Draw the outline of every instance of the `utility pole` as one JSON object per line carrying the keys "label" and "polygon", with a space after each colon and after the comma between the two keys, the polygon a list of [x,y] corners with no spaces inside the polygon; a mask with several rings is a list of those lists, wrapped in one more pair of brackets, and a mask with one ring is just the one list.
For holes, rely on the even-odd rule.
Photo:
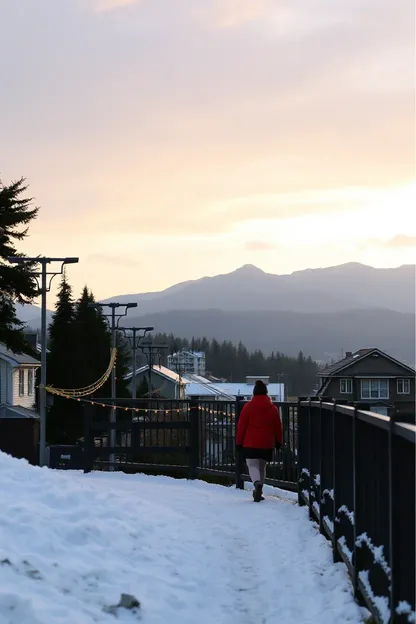
{"label": "utility pole", "polygon": [[148,362],[148,378],[149,392],[149,396],[151,399],[152,391],[152,377],[153,355],[156,352],[161,357],[160,351],[164,349],[168,349],[170,345],[164,344],[154,344],[149,341],[147,342],[142,342],[139,347],[145,355]]}
{"label": "utility pole", "polygon": [[[137,303],[129,303],[109,302],[107,303],[89,303],[87,307],[93,308],[98,310],[100,314],[110,320],[111,340],[112,350],[116,349],[117,339],[117,331],[119,328],[119,323],[121,318],[127,316],[128,310],[129,309],[137,307]],[[116,409],[115,405],[116,395],[116,362],[115,360],[111,373],[111,393],[112,405],[110,413],[110,424],[116,424]],[[110,434],[110,447],[115,448],[116,444],[116,429],[111,427]],[[114,471],[115,454],[111,453],[109,458],[110,464],[110,471]],[[103,314],[102,310],[104,306],[110,308],[110,314]],[[121,307],[125,309],[123,313],[116,313],[116,309]]]}
{"label": "utility pole", "polygon": [[[147,333],[154,330],[154,327],[123,327],[121,329],[126,337],[128,338],[132,347],[132,398],[135,399],[137,398],[137,390],[136,367],[136,353],[139,341],[145,337]],[[140,331],[144,331],[144,334],[142,336],[138,336],[138,340],[137,342],[136,337]],[[132,331],[132,336],[126,336],[127,331]]]}
{"label": "utility pole", "polygon": [[[178,392],[178,396],[174,398],[176,398],[180,400],[182,397],[181,398],[182,382],[182,378],[183,378],[181,365],[180,360],[179,352],[175,354],[177,355],[177,356],[175,364],[176,373],[178,374],[179,379]],[[185,365],[182,371],[186,373]],[[171,356],[175,355],[172,348],[172,351]],[[176,396],[176,392],[175,390],[175,394]]]}
{"label": "utility pole", "polygon": [[[52,280],[57,275],[62,275],[66,264],[73,264],[78,263],[79,259],[75,257],[56,258],[48,257],[24,257],[14,256],[6,258],[9,263],[23,265],[27,263],[33,263],[40,265],[40,269],[31,272],[38,285],[38,292],[41,296],[41,381],[39,389],[40,436],[39,453],[39,464],[42,468],[46,463],[46,396],[47,374],[47,293],[50,292]],[[48,271],[48,265],[53,262],[57,262],[61,264],[60,270]]]}

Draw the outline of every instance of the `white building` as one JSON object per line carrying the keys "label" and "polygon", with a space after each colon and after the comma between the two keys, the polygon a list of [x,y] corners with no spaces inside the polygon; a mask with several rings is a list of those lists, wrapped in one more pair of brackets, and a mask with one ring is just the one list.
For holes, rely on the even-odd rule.
{"label": "white building", "polygon": [[206,366],[205,353],[200,351],[193,351],[184,350],[167,356],[167,364],[168,368],[183,376],[193,374],[203,376],[205,375]]}
{"label": "white building", "polygon": [[35,377],[36,371],[40,366],[40,362],[31,356],[24,354],[16,354],[6,348],[4,344],[0,343],[0,417],[26,417],[30,414],[38,416],[34,409],[35,399]]}
{"label": "white building", "polygon": [[207,379],[192,375],[182,381],[185,383],[185,397],[190,398],[197,396],[203,400],[234,400],[238,397],[243,397],[244,400],[250,400],[253,395],[254,384],[258,380],[264,381],[268,389],[268,394],[272,401],[277,402],[284,402],[285,398],[285,387],[283,383],[270,383],[269,376],[247,376],[245,382],[217,382],[213,383]]}
{"label": "white building", "polygon": [[270,383],[270,378],[267,376],[246,376],[246,381],[237,383],[226,382],[222,383],[216,383],[215,385],[217,389],[226,394],[235,397],[243,397],[244,400],[248,400],[252,399],[254,386],[256,381],[259,380],[263,381],[267,387],[269,396],[272,401],[279,402],[284,402],[285,398],[285,387],[283,383]]}

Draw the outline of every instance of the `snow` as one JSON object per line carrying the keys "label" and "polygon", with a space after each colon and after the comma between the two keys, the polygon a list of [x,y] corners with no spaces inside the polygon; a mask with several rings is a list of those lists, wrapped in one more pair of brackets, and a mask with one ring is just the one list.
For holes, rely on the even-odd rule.
{"label": "snow", "polygon": [[[0,624],[88,624],[93,623],[198,624],[334,624],[361,622],[360,608],[354,603],[345,565],[332,563],[331,546],[308,519],[307,508],[297,507],[295,495],[265,487],[266,501],[254,504],[250,492],[194,481],[116,473],[92,473],[87,475],[73,471],[56,471],[31,467],[25,462],[0,453],[2,513],[0,517]],[[115,617],[104,609],[119,603],[121,593],[134,595],[142,605],[137,612],[119,608]]]}

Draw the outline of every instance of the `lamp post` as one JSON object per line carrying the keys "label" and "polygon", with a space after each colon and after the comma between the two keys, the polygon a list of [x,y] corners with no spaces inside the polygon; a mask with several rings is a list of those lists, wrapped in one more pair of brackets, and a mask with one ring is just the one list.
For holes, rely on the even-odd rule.
{"label": "lamp post", "polygon": [[137,333],[140,331],[144,331],[143,335],[138,337],[139,341],[145,337],[147,333],[154,330],[154,327],[125,327],[121,328],[125,336],[127,331],[132,331],[132,337],[128,336],[129,339],[132,346],[132,398],[135,399],[137,398],[137,391],[136,368],[136,352],[138,344],[136,340]]}
{"label": "lamp post", "polygon": [[[44,467],[45,463],[46,437],[46,394],[47,340],[46,303],[47,293],[50,292],[52,280],[57,275],[63,275],[64,265],[78,263],[79,258],[75,257],[56,258],[54,257],[24,257],[14,256],[5,259],[12,264],[24,264],[30,262],[40,265],[40,270],[31,272],[38,285],[38,291],[41,296],[41,381],[39,389],[40,434],[39,457],[39,465]],[[57,262],[62,264],[60,270],[48,271],[48,264]]]}
{"label": "lamp post", "polygon": [[147,342],[143,342],[139,346],[142,351],[146,357],[148,364],[148,370],[149,400],[152,396],[152,375],[153,357],[153,353],[158,352],[161,358],[160,350],[169,348],[169,345],[165,344],[154,344],[149,341]]}
{"label": "lamp post", "polygon": [[[117,330],[119,327],[119,322],[121,318],[127,316],[128,309],[136,308],[138,304],[136,303],[129,303],[110,302],[106,303],[88,303],[88,307],[97,309],[102,315],[111,321],[110,327],[111,333],[111,343],[112,349],[116,349],[116,342]],[[116,362],[115,362],[112,369],[111,376],[111,392],[112,406],[110,414],[110,423],[116,423],[116,409],[114,404],[116,397]],[[116,429],[112,428],[110,432],[110,447],[115,448],[116,444]],[[111,453],[109,458],[110,462],[110,471],[114,470],[115,457],[114,453]],[[108,314],[103,314],[102,309],[107,306],[112,311]],[[116,309],[121,307],[125,309],[123,313],[116,313]]]}

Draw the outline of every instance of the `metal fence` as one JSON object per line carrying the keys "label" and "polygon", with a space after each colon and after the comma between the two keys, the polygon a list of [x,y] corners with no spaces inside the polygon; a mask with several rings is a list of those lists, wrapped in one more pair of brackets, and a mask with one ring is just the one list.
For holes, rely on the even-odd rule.
{"label": "metal fence", "polygon": [[384,624],[415,621],[415,451],[416,429],[414,425],[395,422],[394,418],[386,417],[338,402],[312,399],[299,402],[298,414],[299,424],[299,504],[308,505],[310,518],[318,522],[321,533],[331,540],[335,561],[343,561],[349,570],[356,598],[364,601],[376,621]]}
{"label": "metal fence", "polygon": [[[116,403],[117,411],[116,423],[110,423],[111,400],[104,399],[94,404],[85,404],[84,469],[87,473],[93,469],[116,469],[131,472],[144,472],[173,473],[191,478],[208,476],[224,478],[236,483],[238,487],[243,487],[244,481],[249,479],[244,461],[235,452],[235,431],[243,401],[216,401],[148,399],[118,399]],[[267,468],[266,483],[295,491],[297,486],[297,403],[278,403],[282,419],[284,443],[280,451],[275,451],[273,459]],[[110,430],[116,430],[116,447],[110,446]]]}

